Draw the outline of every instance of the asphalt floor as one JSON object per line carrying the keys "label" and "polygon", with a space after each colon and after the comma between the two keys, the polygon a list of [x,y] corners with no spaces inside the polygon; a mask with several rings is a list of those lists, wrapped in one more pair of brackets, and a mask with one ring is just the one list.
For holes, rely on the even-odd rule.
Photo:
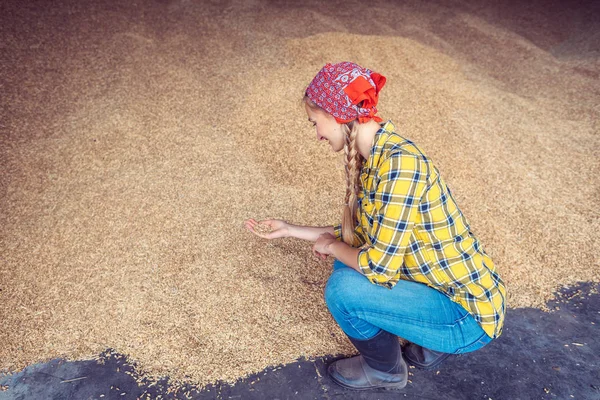
{"label": "asphalt floor", "polygon": [[582,283],[574,287],[563,288],[547,306],[550,311],[528,308],[508,310],[504,331],[501,337],[479,351],[450,358],[435,371],[423,371],[411,368],[408,387],[398,391],[352,391],[339,387],[328,378],[326,372],[327,364],[341,356],[330,356],[313,359],[303,359],[290,364],[270,367],[256,374],[243,378],[232,384],[218,382],[200,389],[190,383],[178,384],[165,377],[157,382],[140,377],[128,358],[108,348],[101,356],[102,362],[95,360],[69,361],[58,359],[29,366],[15,374],[0,374],[0,400],[58,399],[62,400],[113,399],[280,399],[481,399],[485,400],[552,399],[574,399],[591,400],[600,399],[600,342],[598,338],[600,323],[600,283]]}

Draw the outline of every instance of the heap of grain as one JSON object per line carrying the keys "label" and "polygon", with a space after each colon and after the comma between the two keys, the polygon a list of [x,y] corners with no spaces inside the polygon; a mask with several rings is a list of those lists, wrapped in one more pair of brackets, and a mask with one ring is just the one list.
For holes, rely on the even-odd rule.
{"label": "heap of grain", "polygon": [[[461,207],[508,285],[510,306],[542,306],[558,285],[600,278],[597,255],[598,207],[598,62],[584,25],[574,27],[565,22],[575,11],[568,7],[554,15],[544,8],[492,5],[471,9],[469,5],[416,4],[305,4],[289,9],[267,4],[252,9],[199,2],[154,2],[143,7],[106,1],[94,5],[74,3],[21,8],[19,1],[4,2],[2,20],[2,77],[0,155],[1,162],[0,319],[0,369],[15,369],[57,356],[77,359],[97,355],[108,347],[128,355],[150,376],[166,375],[203,384],[219,379],[231,380],[248,373],[305,356],[352,352],[352,347],[328,314],[321,294],[332,265],[311,255],[311,244],[290,238],[265,241],[240,226],[248,218],[279,218],[305,225],[330,225],[339,222],[345,183],[341,158],[317,140],[300,104],[305,86],[324,63],[350,59],[384,74],[389,80],[381,95],[380,115],[395,121],[399,133],[416,141],[437,164]],[[533,23],[521,24],[494,7],[527,16]]]}

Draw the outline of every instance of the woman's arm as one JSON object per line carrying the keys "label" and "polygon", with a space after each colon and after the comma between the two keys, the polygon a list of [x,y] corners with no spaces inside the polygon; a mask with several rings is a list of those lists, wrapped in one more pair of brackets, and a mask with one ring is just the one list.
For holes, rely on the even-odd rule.
{"label": "woman's arm", "polygon": [[313,248],[313,253],[318,256],[322,256],[323,260],[328,255],[330,255],[362,274],[363,273],[358,264],[358,256],[361,250],[360,248],[355,248],[341,241],[337,240],[334,236],[329,233],[325,233],[318,238]]}
{"label": "woman's arm", "polygon": [[288,233],[290,237],[293,237],[314,242],[324,233],[334,234],[334,226],[317,227],[288,224]]}
{"label": "woman's arm", "polygon": [[[285,237],[293,237],[314,242],[323,234],[327,233],[334,235],[334,226],[317,227],[294,225],[282,220],[272,219],[257,221],[251,218],[245,221],[245,226],[248,230],[261,237],[267,239],[273,239]],[[263,232],[255,229],[260,225],[270,227],[270,232]]]}
{"label": "woman's arm", "polygon": [[360,248],[355,248],[348,245],[344,242],[335,240],[330,242],[327,246],[329,253],[327,253],[340,261],[346,265],[354,269],[362,274],[361,270],[358,263],[358,255],[361,250]]}

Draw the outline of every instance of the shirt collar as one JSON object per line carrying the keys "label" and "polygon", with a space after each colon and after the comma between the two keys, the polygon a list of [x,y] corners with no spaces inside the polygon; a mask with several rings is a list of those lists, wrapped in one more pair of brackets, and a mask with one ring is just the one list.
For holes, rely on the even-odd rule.
{"label": "shirt collar", "polygon": [[381,149],[383,145],[388,139],[390,135],[395,132],[395,127],[391,120],[385,122],[380,124],[381,128],[375,134],[369,156],[364,165],[368,170],[372,169],[375,166],[379,165],[379,160],[381,156]]}

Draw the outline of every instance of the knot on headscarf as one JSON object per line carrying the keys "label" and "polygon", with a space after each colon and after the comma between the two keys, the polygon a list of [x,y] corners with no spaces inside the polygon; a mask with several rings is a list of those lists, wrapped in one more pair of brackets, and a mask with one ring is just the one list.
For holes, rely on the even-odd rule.
{"label": "knot on headscarf", "polygon": [[376,115],[379,92],[386,82],[386,77],[371,71],[351,62],[343,62],[335,64],[326,64],[315,77],[306,90],[306,95],[316,104],[334,117],[338,123],[347,123],[356,119],[362,124],[372,119],[378,122],[383,120]]}

